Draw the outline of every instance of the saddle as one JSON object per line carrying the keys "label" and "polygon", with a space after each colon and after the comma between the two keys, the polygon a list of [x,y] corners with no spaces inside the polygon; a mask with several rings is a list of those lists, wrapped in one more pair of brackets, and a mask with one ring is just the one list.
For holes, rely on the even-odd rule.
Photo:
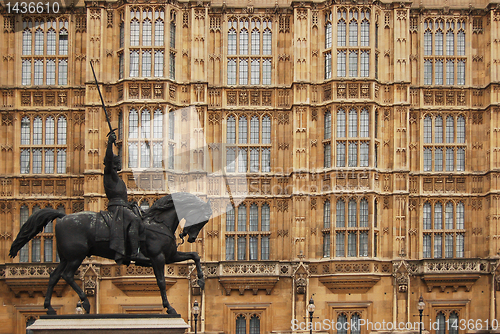
{"label": "saddle", "polygon": [[[111,235],[111,229],[113,226],[114,222],[112,214],[108,211],[101,210],[97,216],[96,225],[96,234],[95,232],[97,242],[104,241],[110,241]],[[145,229],[142,219],[139,228],[139,237],[141,242],[144,241],[146,237],[144,233]],[[128,229],[128,223],[126,227]]]}

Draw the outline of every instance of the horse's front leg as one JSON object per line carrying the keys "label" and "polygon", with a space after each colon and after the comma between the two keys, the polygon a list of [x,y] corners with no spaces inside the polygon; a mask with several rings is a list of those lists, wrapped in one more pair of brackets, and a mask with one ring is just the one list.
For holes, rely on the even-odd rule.
{"label": "horse's front leg", "polygon": [[158,287],[159,287],[161,294],[163,307],[167,309],[167,314],[177,314],[176,310],[172,307],[168,301],[166,291],[166,285],[164,273],[165,259],[163,253],[151,258],[152,264]]}
{"label": "horse's front leg", "polygon": [[169,261],[169,263],[179,262],[192,259],[195,263],[197,272],[198,282],[199,285],[201,289],[204,289],[205,283],[205,282],[201,265],[200,258],[197,252],[176,252],[176,253]]}

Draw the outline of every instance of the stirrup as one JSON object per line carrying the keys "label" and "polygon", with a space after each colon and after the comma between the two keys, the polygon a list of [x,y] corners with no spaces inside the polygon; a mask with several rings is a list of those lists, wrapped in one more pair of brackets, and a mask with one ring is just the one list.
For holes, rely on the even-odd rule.
{"label": "stirrup", "polygon": [[150,261],[150,259],[144,256],[141,252],[137,252],[137,253],[132,254],[130,258],[133,261]]}

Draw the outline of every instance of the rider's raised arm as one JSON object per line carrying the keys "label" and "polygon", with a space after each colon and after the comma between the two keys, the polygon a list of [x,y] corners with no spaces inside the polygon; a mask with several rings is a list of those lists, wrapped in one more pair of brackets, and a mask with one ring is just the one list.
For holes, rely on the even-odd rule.
{"label": "rider's raised arm", "polygon": [[113,150],[113,144],[116,140],[116,135],[113,133],[111,133],[108,138],[108,140],[104,163],[105,166],[104,173],[110,174],[113,170],[113,155],[114,157]]}

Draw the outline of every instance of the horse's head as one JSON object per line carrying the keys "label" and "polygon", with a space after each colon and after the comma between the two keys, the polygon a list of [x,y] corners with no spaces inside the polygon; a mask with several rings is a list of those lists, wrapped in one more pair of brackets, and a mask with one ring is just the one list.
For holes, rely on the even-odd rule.
{"label": "horse's head", "polygon": [[211,207],[210,202],[204,204],[204,206],[200,207],[200,211],[199,211],[194,214],[190,214],[186,217],[183,217],[187,220],[180,236],[182,238],[189,234],[188,242],[191,243],[195,242],[198,235],[201,230],[208,222],[212,214],[212,210]]}

